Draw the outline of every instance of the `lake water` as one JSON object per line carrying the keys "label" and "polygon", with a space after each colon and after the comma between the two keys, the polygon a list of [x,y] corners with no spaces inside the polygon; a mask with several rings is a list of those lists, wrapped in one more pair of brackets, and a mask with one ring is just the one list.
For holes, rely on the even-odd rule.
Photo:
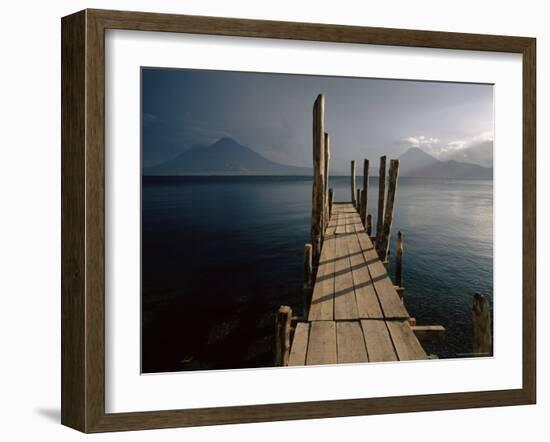
{"label": "lake water", "polygon": [[[311,179],[307,177],[143,177],[142,197],[142,372],[262,367],[272,365],[274,340],[274,313],[284,303],[297,308],[302,306],[303,246],[308,241],[311,212]],[[447,328],[446,341],[427,345],[426,349],[442,358],[465,357],[471,350],[471,304],[474,291],[483,292],[493,303],[493,182],[400,178],[392,231],[390,276],[394,276],[395,237],[398,230],[404,233],[404,266],[405,306],[419,324],[441,324]],[[330,177],[330,187],[334,188],[337,201],[351,200],[349,177]],[[376,225],[377,178],[370,178],[369,209]]]}

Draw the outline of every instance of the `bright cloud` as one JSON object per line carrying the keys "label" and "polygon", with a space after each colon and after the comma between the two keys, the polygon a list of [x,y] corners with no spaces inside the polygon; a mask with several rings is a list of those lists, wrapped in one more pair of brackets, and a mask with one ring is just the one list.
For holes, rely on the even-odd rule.
{"label": "bright cloud", "polygon": [[427,153],[438,158],[445,157],[453,153],[470,147],[485,141],[493,141],[493,132],[484,132],[465,139],[458,140],[454,140],[444,143],[438,138],[421,135],[419,136],[411,136],[403,139],[404,144],[408,147],[414,147],[422,149]]}

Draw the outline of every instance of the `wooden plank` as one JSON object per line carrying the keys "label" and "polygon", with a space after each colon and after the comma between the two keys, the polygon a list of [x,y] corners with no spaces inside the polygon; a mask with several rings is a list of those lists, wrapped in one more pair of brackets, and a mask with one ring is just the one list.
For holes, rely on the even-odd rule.
{"label": "wooden plank", "polygon": [[332,222],[328,227],[322,250],[319,265],[313,290],[312,298],[308,316],[308,321],[323,320],[330,320],[334,319],[334,279],[335,257],[335,249],[336,239],[334,235],[335,226]]}
{"label": "wooden plank", "polygon": [[446,330],[444,326],[438,325],[413,325],[409,320],[409,324],[415,335],[419,340],[425,340],[436,339],[441,340],[445,338]]}
{"label": "wooden plank", "polygon": [[341,236],[337,235],[336,239],[335,254],[336,261],[334,271],[334,319],[338,320],[351,319],[357,319],[359,318],[351,269],[347,244],[347,235]]}
{"label": "wooden plank", "polygon": [[321,255],[320,263],[313,291],[311,303],[308,316],[308,321],[321,320],[330,320],[334,319],[334,280],[335,258],[335,249],[336,239],[327,237],[324,243],[323,251]]}
{"label": "wooden plank", "polygon": [[368,356],[370,362],[394,361],[398,360],[394,347],[385,322],[384,320],[372,319],[367,320],[361,320],[361,325],[365,340]]}
{"label": "wooden plank", "polygon": [[370,275],[372,280],[385,318],[400,318],[407,319],[409,315],[402,303],[393,284],[387,274],[385,267],[379,259],[377,254],[371,241],[367,234],[362,232],[357,232],[357,237],[360,243],[364,257],[368,265]]}
{"label": "wooden plank", "polygon": [[345,232],[345,214],[341,211],[340,211],[335,215],[337,216],[336,221],[337,225],[335,233],[338,234],[344,234]]}
{"label": "wooden plank", "polygon": [[381,319],[384,317],[371,277],[356,234],[347,236],[348,248],[350,259],[350,266],[352,270],[352,276],[355,292],[358,314],[359,318],[377,318]]}
{"label": "wooden plank", "polygon": [[336,331],[335,321],[313,321],[310,326],[310,333],[306,361],[306,365],[333,364],[337,364]]}
{"label": "wooden plank", "polygon": [[306,364],[307,349],[308,345],[310,324],[306,322],[301,322],[296,325],[296,327],[293,340],[288,364],[290,366],[300,366]]}
{"label": "wooden plank", "polygon": [[422,360],[428,358],[426,354],[407,321],[399,321],[393,320],[386,323],[399,360]]}
{"label": "wooden plank", "polygon": [[340,321],[336,323],[337,345],[337,355],[338,363],[349,363],[368,362],[367,352],[363,333],[359,321]]}

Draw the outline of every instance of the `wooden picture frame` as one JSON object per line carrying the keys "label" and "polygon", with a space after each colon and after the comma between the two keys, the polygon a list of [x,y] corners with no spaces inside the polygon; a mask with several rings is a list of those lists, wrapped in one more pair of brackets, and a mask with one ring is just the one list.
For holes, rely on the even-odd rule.
{"label": "wooden picture frame", "polygon": [[[536,124],[536,42],[534,38],[300,23],[99,10],[84,10],[62,19],[62,345],[62,424],[84,432],[98,432],[331,417],[528,404],[536,402]],[[522,55],[523,77],[523,226],[523,384],[519,389],[290,403],[109,414],[105,410],[105,77],[105,29],[115,29],[315,41],[516,53]]]}

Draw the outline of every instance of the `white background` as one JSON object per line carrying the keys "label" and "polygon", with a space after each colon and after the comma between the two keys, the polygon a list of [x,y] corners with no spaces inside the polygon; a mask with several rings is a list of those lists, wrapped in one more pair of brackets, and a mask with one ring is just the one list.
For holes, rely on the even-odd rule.
{"label": "white background", "polygon": [[[550,208],[543,201],[543,189],[548,187],[550,178],[541,173],[550,161],[542,146],[549,145],[550,130],[543,125],[550,117],[548,84],[542,79],[550,77],[550,36],[544,2],[463,1],[454,3],[421,1],[367,2],[305,2],[291,1],[263,2],[191,0],[185,2],[167,1],[88,1],[16,2],[3,5],[2,48],[2,68],[0,72],[2,172],[0,178],[2,209],[0,232],[0,256],[2,305],[0,323],[2,346],[0,381],[2,423],[0,434],[4,440],[21,440],[39,437],[43,440],[75,440],[85,437],[59,425],[60,359],[60,146],[60,34],[59,17],[85,7],[121,9],[393,27],[536,36],[538,40],[538,118],[539,226],[547,225]],[[321,440],[333,440],[344,436],[391,440],[456,441],[486,439],[501,440],[546,440],[550,431],[545,420],[550,412],[548,383],[544,375],[548,370],[549,349],[545,344],[550,332],[550,327],[540,314],[548,309],[549,280],[542,270],[548,262],[549,232],[538,228],[539,293],[538,310],[539,404],[535,406],[409,414],[172,430],[94,436],[95,439],[148,440],[208,440],[222,437],[226,440],[273,440],[316,437]]]}
{"label": "white background", "polygon": [[[272,40],[117,31],[108,31],[106,46],[106,282],[106,412],[120,412],[307,401],[520,388],[522,379],[521,360],[521,294],[522,224],[521,177],[522,107],[522,68],[520,55],[456,51]],[[495,358],[425,361],[400,364],[359,364],[355,365],[173,373],[140,376],[140,188],[140,66],[185,67],[199,69],[251,70],[269,72],[311,73],[380,78],[380,77],[494,83],[495,107],[495,242],[494,285],[496,301],[494,311]]]}

